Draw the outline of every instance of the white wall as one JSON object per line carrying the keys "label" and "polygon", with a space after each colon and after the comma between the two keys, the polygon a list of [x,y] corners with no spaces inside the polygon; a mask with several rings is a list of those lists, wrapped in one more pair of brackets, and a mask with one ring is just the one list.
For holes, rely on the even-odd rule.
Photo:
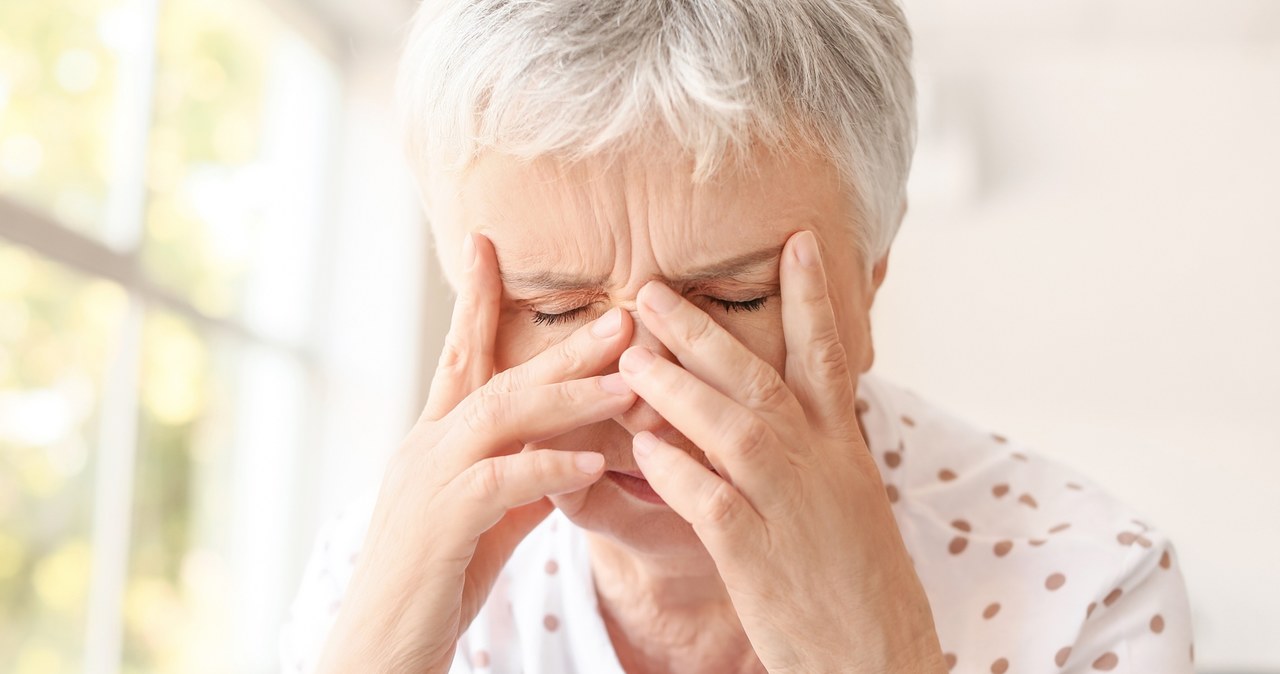
{"label": "white wall", "polygon": [[1027,5],[1004,0],[959,3],[916,0],[905,3],[916,33],[924,115],[910,210],[890,258],[889,273],[874,310],[877,370],[977,423],[998,429],[1091,475],[1172,535],[1188,576],[1201,670],[1280,668],[1280,488],[1280,189],[1280,2],[1082,2]]}

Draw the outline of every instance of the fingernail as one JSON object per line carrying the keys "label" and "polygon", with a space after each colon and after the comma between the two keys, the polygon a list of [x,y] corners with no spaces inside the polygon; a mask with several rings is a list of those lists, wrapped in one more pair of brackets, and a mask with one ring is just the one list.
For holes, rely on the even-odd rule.
{"label": "fingernail", "polygon": [[621,325],[621,310],[617,308],[613,308],[608,311],[593,323],[591,329],[591,333],[598,338],[606,338],[617,334]]}
{"label": "fingernail", "polygon": [[602,389],[609,393],[617,395],[621,395],[630,393],[631,389],[627,384],[619,373],[611,373],[603,377],[599,380],[599,384]]}
{"label": "fingernail", "polygon": [[594,452],[580,452],[575,454],[574,459],[575,467],[583,473],[594,474],[602,468],[604,463],[604,458],[602,454]]}
{"label": "fingernail", "polygon": [[469,271],[473,268],[476,260],[476,253],[475,244],[473,238],[473,234],[467,233],[464,238],[462,256],[464,263],[464,270]]}
{"label": "fingernail", "polygon": [[794,248],[794,252],[797,260],[802,267],[811,268],[815,266],[817,262],[818,256],[816,241],[812,232],[806,231],[798,235],[798,239]]}
{"label": "fingernail", "polygon": [[641,302],[655,313],[664,314],[675,308],[679,302],[679,298],[672,289],[658,281],[650,281],[642,290]]}
{"label": "fingernail", "polygon": [[638,457],[648,457],[658,445],[660,441],[655,435],[648,431],[641,431],[634,436],[633,441],[634,454]]}
{"label": "fingernail", "polygon": [[650,364],[655,355],[645,347],[632,347],[622,354],[619,364],[620,369],[633,373],[637,373],[643,371]]}

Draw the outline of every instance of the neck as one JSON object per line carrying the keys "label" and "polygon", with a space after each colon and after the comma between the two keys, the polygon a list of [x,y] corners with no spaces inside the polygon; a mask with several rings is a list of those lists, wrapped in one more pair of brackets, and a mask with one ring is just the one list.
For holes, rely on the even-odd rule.
{"label": "neck", "polygon": [[759,665],[714,564],[705,551],[678,555],[653,555],[627,548],[600,535],[587,533],[591,563],[602,615],[622,665],[627,672],[758,671]]}

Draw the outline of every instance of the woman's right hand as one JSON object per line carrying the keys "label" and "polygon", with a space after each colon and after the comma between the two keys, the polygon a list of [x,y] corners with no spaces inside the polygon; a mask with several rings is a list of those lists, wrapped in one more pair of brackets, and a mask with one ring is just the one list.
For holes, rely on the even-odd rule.
{"label": "woman's right hand", "polygon": [[321,672],[447,672],[452,662],[457,641],[475,617],[514,548],[553,508],[546,496],[583,489],[602,477],[604,458],[599,453],[523,448],[527,445],[619,415],[637,400],[618,375],[594,376],[616,360],[629,341],[630,321],[616,308],[523,364],[495,375],[493,357],[502,292],[493,245],[483,236],[471,234],[464,245],[462,287],[424,412],[388,463],[361,555],[321,660]]}

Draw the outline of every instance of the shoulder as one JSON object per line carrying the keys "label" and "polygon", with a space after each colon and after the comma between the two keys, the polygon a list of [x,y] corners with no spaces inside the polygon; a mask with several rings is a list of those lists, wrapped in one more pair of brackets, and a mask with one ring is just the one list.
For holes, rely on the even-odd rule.
{"label": "shoulder", "polygon": [[859,386],[864,422],[901,531],[934,612],[940,640],[952,659],[965,658],[969,666],[956,671],[997,671],[1003,666],[1011,669],[1079,666],[1118,671],[1190,671],[1191,627],[1184,585],[1172,541],[1152,521],[1084,475],[997,432],[964,421],[938,406],[880,377],[872,376]]}

